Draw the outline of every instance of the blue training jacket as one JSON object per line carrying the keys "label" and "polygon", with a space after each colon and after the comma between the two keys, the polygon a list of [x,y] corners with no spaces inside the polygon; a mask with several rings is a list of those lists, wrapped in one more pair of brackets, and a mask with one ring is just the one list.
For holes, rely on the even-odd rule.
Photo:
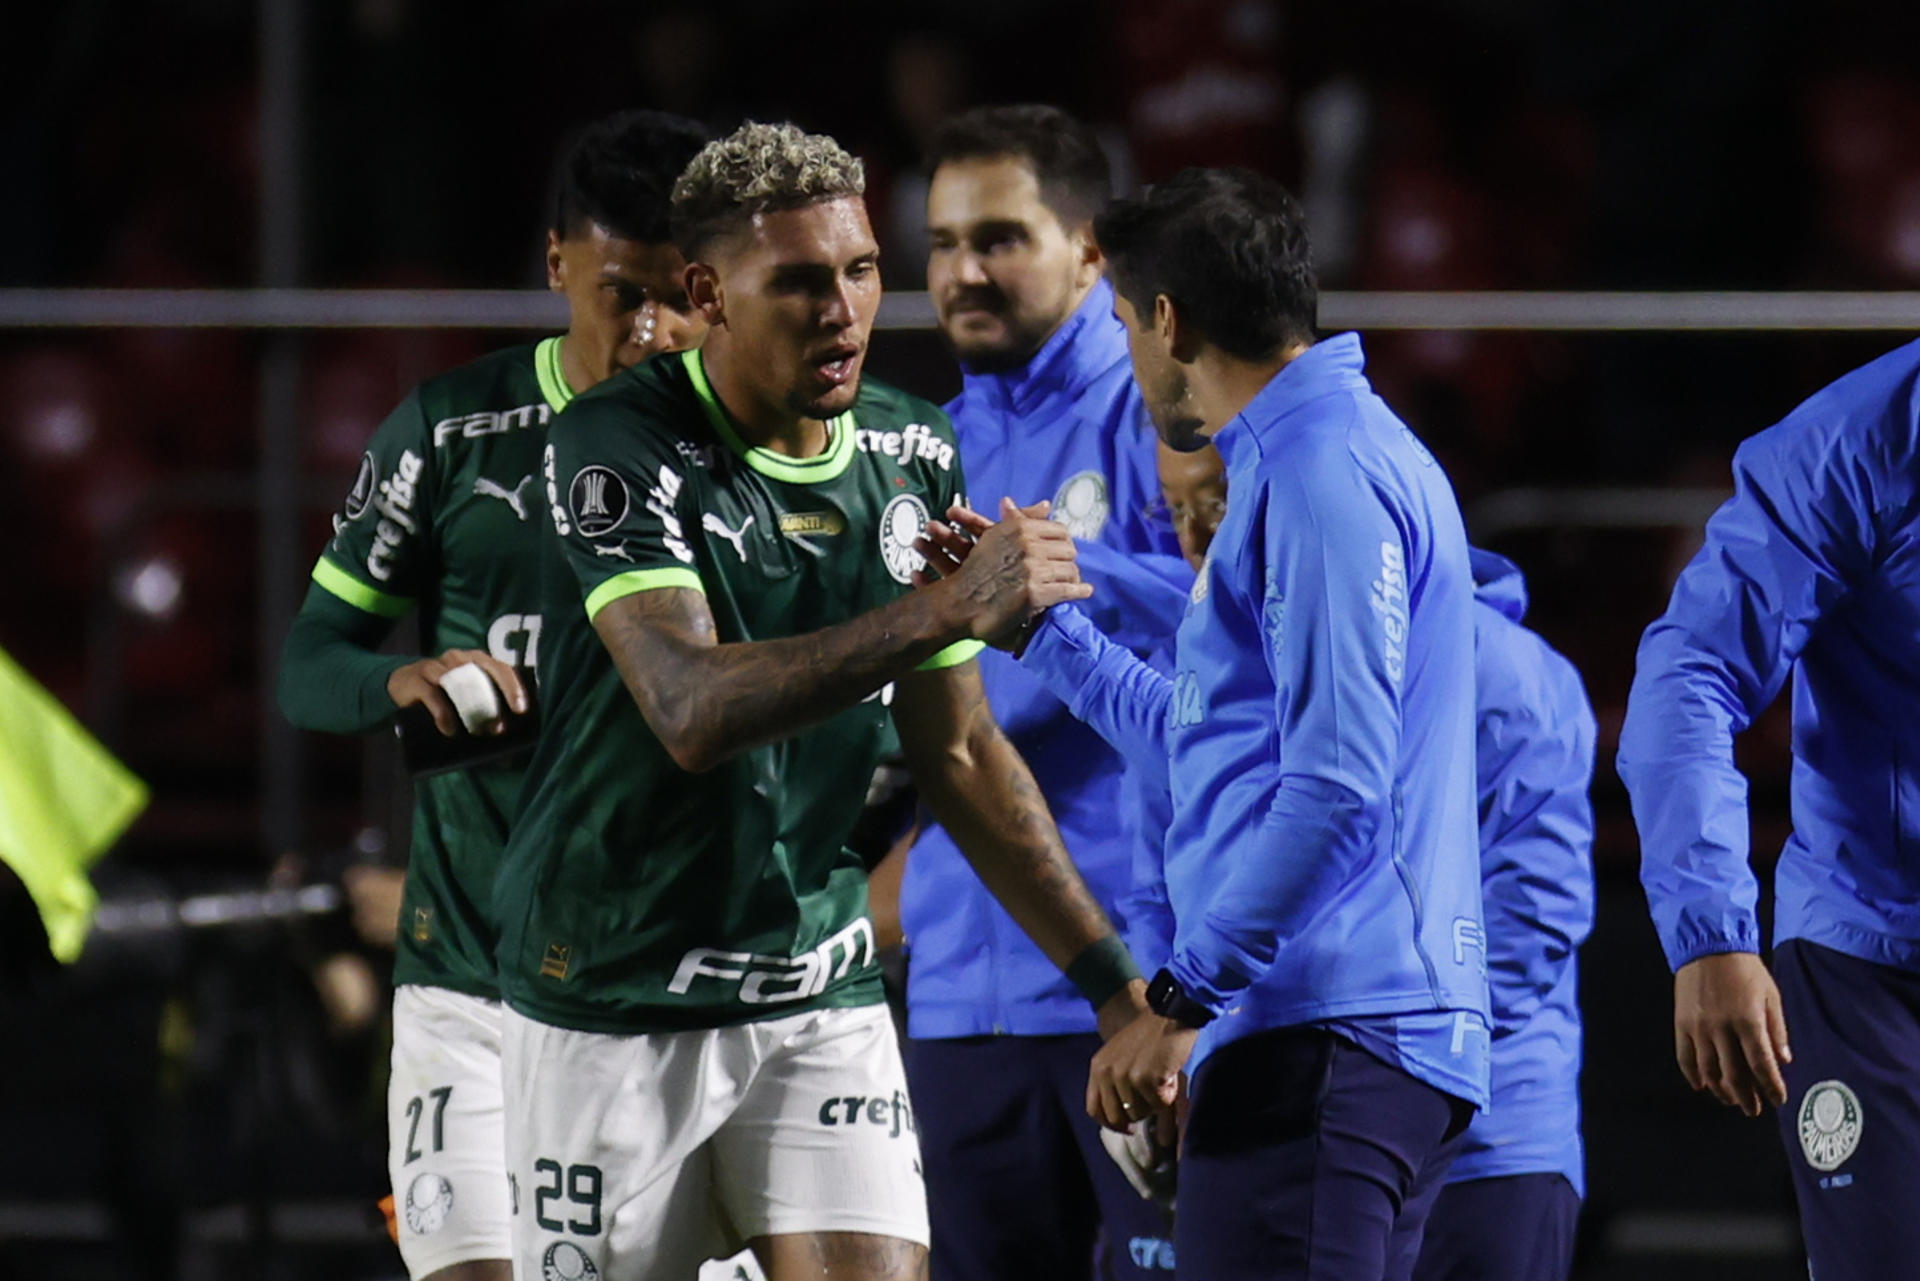
{"label": "blue training jacket", "polygon": [[1775,940],[1804,939],[1871,962],[1920,970],[1920,385],[1920,341],[1850,372],[1741,445],[1733,461],[1735,493],[1707,522],[1705,544],[1680,575],[1667,610],[1642,637],[1618,758],[1641,838],[1643,884],[1667,958],[1674,969],[1706,954],[1760,950],[1756,881],[1750,868],[1746,782],[1733,763],[1733,741],[1793,677],[1792,829],[1776,871]]}
{"label": "blue training jacket", "polygon": [[[947,406],[956,430],[972,502],[991,517],[1003,495],[1026,505],[1045,498],[1081,542],[1124,555],[1154,555],[1186,574],[1170,524],[1149,515],[1158,494],[1155,437],[1131,377],[1124,329],[1112,313],[1112,288],[1103,280],[1025,366],[1008,374],[967,374],[961,395]],[[983,886],[943,827],[925,830],[911,853],[901,891],[901,917],[909,948],[908,999],[910,1036],[935,1039],[988,1034],[1043,1035],[1088,1032],[1095,1028],[1093,1011]],[[990,650],[979,658],[986,693],[997,720],[1029,765],[1079,869],[1094,895],[1123,928],[1134,832],[1123,816],[1121,759],[1008,655]],[[1149,645],[1175,623],[1136,592],[1102,580],[1097,553],[1083,560],[1083,575],[1095,586],[1095,618],[1129,644]]]}
{"label": "blue training jacket", "polygon": [[1474,1119],[1447,1182],[1547,1172],[1561,1173],[1584,1196],[1578,1079],[1582,1059],[1576,951],[1590,933],[1594,917],[1592,780],[1596,735],[1594,716],[1577,669],[1522,623],[1528,600],[1519,567],[1499,555],[1473,549],[1475,582],[1476,757],[1481,872],[1493,1030],[1491,1106]]}
{"label": "blue training jacket", "polygon": [[[1477,780],[1489,975],[1494,1021],[1491,1106],[1474,1119],[1447,1181],[1560,1172],[1584,1195],[1578,1088],[1581,1053],[1575,953],[1593,921],[1592,812],[1588,794],[1594,759],[1595,723],[1576,669],[1521,623],[1527,604],[1519,568],[1495,554],[1474,550]],[[1170,685],[1067,606],[1052,612],[1022,661],[1137,766],[1128,777],[1149,780],[1156,760],[1164,766]],[[1174,936],[1173,919],[1140,910],[1128,941],[1143,966],[1163,964]],[[1164,900],[1160,842],[1143,840],[1133,899],[1147,905]]]}
{"label": "blue training jacket", "polygon": [[[1230,506],[1198,578],[1177,641],[1178,670],[1170,685],[1118,654],[1101,656],[1113,678],[1092,696],[1123,703],[1133,724],[1164,723],[1174,815],[1164,856],[1168,896],[1178,928],[1170,967],[1189,994],[1220,1014],[1201,1036],[1193,1065],[1219,1045],[1266,1028],[1377,1016],[1449,1014],[1483,1027],[1488,1008],[1473,801],[1472,578],[1464,532],[1450,486],[1438,465],[1367,384],[1357,335],[1323,340],[1287,365],[1214,440],[1226,461]],[[1441,1064],[1414,1052],[1403,1067],[1484,1104],[1486,1060]],[[1072,625],[1075,611],[1055,610],[1041,633]]]}

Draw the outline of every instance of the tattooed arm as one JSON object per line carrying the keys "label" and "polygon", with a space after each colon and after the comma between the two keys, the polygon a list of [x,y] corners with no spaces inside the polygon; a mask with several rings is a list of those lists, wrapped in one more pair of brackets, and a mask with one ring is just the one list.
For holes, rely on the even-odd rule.
{"label": "tattooed arm", "polygon": [[858,702],[958,640],[999,636],[1022,625],[1055,602],[1086,598],[1091,592],[1075,572],[1072,542],[1062,525],[1017,513],[994,527],[1006,535],[990,543],[984,537],[964,571],[854,619],[798,637],[720,644],[705,596],[687,587],[661,587],[616,598],[602,607],[592,621],[640,709],[675,761],[688,771],[708,770],[742,751],[790,736]]}
{"label": "tattooed arm", "polygon": [[851,706],[967,633],[964,624],[915,592],[886,607],[821,631],[779,640],[721,644],[703,592],[668,586],[609,602],[594,618],[594,625],[649,725],[681,767],[694,772],[710,769],[739,752],[779,740]]}
{"label": "tattooed arm", "polygon": [[946,669],[908,674],[897,685],[892,712],[906,757],[925,804],[950,833],[988,889],[1041,950],[1086,991],[1089,985],[1075,974],[1091,950],[1116,950],[1125,972],[1110,982],[1093,981],[1101,992],[1116,987],[1099,1006],[1101,1031],[1109,1036],[1144,1006],[1144,985],[1116,941],[1112,925],[1075,867],[1028,767],[996,723],[988,706],[976,662]]}

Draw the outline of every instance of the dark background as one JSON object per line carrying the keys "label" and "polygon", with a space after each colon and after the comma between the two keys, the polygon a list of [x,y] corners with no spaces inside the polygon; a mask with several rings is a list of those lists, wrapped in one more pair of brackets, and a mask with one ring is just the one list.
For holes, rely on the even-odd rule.
{"label": "dark background", "polygon": [[[291,154],[303,179],[294,284],[331,287],[537,288],[553,153],[573,126],[616,107],[661,106],[728,128],[746,115],[830,131],[866,159],[890,289],[923,288],[919,149],[940,117],[981,101],[1051,100],[1099,125],[1129,185],[1193,164],[1243,164],[1280,176],[1308,202],[1323,285],[1332,289],[1908,289],[1920,284],[1920,87],[1911,73],[1920,9],[1886,0],[1794,6],[1779,0],[1427,0],[1144,0],[836,5],[344,0],[305,12],[305,125]],[[1590,1176],[1586,1277],[1797,1277],[1789,1191],[1772,1121],[1746,1122],[1686,1093],[1671,1062],[1670,987],[1635,879],[1636,841],[1611,761],[1637,639],[1697,536],[1690,527],[1590,528],[1563,502],[1548,521],[1498,521],[1499,495],[1522,488],[1725,487],[1730,449],[1833,376],[1903,340],[1900,334],[1597,335],[1384,332],[1366,337],[1375,383],[1446,461],[1477,539],[1520,560],[1532,580],[1535,625],[1581,665],[1599,714],[1600,922],[1584,959]],[[0,543],[10,550],[0,644],[81,714],[154,788],[154,804],[95,878],[112,898],[332,875],[345,861],[395,859],[403,806],[384,745],[304,738],[298,814],[265,814],[261,726],[275,713],[260,656],[259,385],[269,339],[242,330],[0,330]],[[380,1020],[326,985],[339,953],[381,977],[337,920],[94,948],[83,964],[4,1013],[14,1046],[1,1065],[0,1276],[376,1276],[398,1270],[357,1207],[381,1193]],[[260,17],[244,0],[74,0],[8,12],[9,70],[0,83],[0,287],[239,288],[261,283]],[[450,331],[337,331],[278,340],[297,363],[302,574],[371,429],[415,381],[518,336]],[[1763,863],[1785,837],[1786,731],[1778,708],[1743,742]],[[937,398],[958,382],[935,335],[890,332],[875,340],[874,371]]]}

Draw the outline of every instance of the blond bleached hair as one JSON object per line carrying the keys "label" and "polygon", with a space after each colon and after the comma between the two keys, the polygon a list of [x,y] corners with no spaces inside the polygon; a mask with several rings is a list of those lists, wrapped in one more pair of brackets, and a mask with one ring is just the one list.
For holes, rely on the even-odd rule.
{"label": "blond bleached hair", "polygon": [[747,122],[727,136],[711,142],[697,154],[674,184],[671,205],[672,236],[686,259],[693,260],[717,238],[743,226],[758,214],[800,208],[827,201],[865,195],[865,166],[829,136],[808,133],[792,123]]}

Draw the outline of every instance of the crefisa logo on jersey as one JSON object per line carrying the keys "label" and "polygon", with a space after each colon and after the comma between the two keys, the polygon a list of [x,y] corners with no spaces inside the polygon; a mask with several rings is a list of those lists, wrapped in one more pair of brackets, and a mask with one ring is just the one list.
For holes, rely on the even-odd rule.
{"label": "crefisa logo on jersey", "polygon": [[855,433],[856,447],[863,452],[877,453],[895,460],[903,466],[917,459],[930,460],[943,470],[950,471],[956,458],[956,452],[954,444],[939,437],[927,423],[908,423],[902,431],[881,431],[858,428]]}
{"label": "crefisa logo on jersey", "polygon": [[429,1235],[439,1230],[446,1222],[453,1205],[454,1193],[450,1182],[442,1176],[432,1173],[421,1173],[409,1185],[405,1196],[404,1214],[409,1230],[418,1235]]}
{"label": "crefisa logo on jersey", "polygon": [[381,518],[375,528],[375,537],[366,561],[368,571],[378,581],[385,583],[392,577],[393,563],[405,538],[418,532],[412,513],[424,467],[422,459],[411,451],[403,451],[393,474],[376,486],[369,505]]}
{"label": "crefisa logo on jersey", "polygon": [[571,1242],[561,1241],[548,1245],[542,1256],[542,1281],[596,1281],[600,1274],[592,1259],[577,1245]]}
{"label": "crefisa logo on jersey", "polygon": [[1106,477],[1096,470],[1085,470],[1070,476],[1061,484],[1052,501],[1051,519],[1066,526],[1074,538],[1095,539],[1104,527],[1110,514],[1110,500]]}
{"label": "crefisa logo on jersey", "polygon": [[1810,1166],[1822,1172],[1834,1171],[1853,1155],[1860,1143],[1864,1117],[1858,1097],[1846,1084],[1835,1078],[1814,1084],[1807,1090],[1798,1113],[1798,1131],[1803,1153]]}
{"label": "crefisa logo on jersey", "polygon": [[626,517],[629,507],[629,495],[624,482],[618,474],[605,466],[589,465],[576,473],[569,489],[569,505],[574,524],[584,536],[594,537],[607,533],[618,526]]}
{"label": "crefisa logo on jersey", "polygon": [[912,544],[925,533],[929,520],[928,507],[917,494],[906,493],[895,496],[884,508],[880,522],[879,539],[880,550],[887,570],[896,581],[905,584],[912,583],[914,573],[925,565],[924,559]]}

